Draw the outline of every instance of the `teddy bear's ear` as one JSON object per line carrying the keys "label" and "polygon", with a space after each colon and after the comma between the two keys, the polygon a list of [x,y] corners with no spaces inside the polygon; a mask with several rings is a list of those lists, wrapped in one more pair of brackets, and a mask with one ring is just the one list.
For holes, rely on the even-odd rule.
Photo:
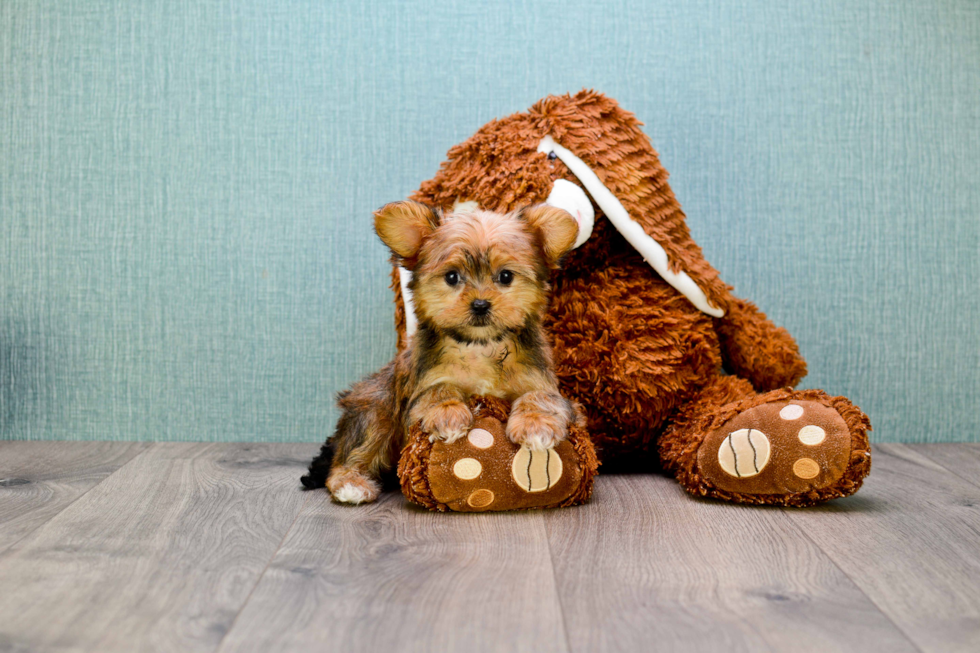
{"label": "teddy bear's ear", "polygon": [[416,257],[425,239],[431,235],[439,225],[439,216],[435,210],[427,205],[418,202],[406,200],[387,204],[374,212],[375,230],[379,237],[395,255],[404,259],[412,259]]}
{"label": "teddy bear's ear", "polygon": [[541,204],[521,210],[519,215],[530,227],[539,233],[548,265],[555,268],[563,256],[572,249],[578,235],[579,227],[578,223],[568,212],[563,209],[545,204]]}
{"label": "teddy bear's ear", "polygon": [[[701,311],[713,317],[724,317],[725,311],[713,303],[686,269],[690,270],[702,278],[707,277],[723,297],[727,291],[724,284],[717,280],[717,274],[703,258],[700,250],[691,239],[678,203],[666,183],[666,173],[660,165],[653,150],[649,148],[647,163],[653,165],[653,172],[661,172],[660,212],[669,214],[674,219],[673,232],[666,220],[654,220],[642,210],[631,216],[617,195],[613,193],[585,161],[569,150],[555,142],[551,136],[544,136],[538,147],[538,152],[550,156],[554,154],[579,180],[608,219],[624,238],[663,279],[686,297]],[[606,166],[606,178],[629,177],[631,168],[617,170],[612,166]],[[672,264],[671,254],[687,254],[680,258],[682,265]],[[679,247],[673,242],[679,234],[688,248]],[[662,243],[667,243],[673,251],[670,255]],[[683,265],[685,257],[692,265]],[[641,132],[640,144],[646,142]]]}

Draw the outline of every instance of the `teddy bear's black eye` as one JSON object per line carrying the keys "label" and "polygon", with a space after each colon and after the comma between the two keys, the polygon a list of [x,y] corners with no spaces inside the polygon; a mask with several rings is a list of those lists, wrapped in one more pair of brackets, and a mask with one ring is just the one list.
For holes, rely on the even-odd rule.
{"label": "teddy bear's black eye", "polygon": [[498,275],[498,283],[505,286],[509,286],[513,280],[513,273],[508,270],[502,270]]}
{"label": "teddy bear's black eye", "polygon": [[556,159],[558,157],[557,156],[556,152],[552,151],[548,153],[547,158],[552,161]]}
{"label": "teddy bear's black eye", "polygon": [[459,282],[459,274],[454,270],[446,273],[444,277],[446,283],[450,286],[456,286]]}

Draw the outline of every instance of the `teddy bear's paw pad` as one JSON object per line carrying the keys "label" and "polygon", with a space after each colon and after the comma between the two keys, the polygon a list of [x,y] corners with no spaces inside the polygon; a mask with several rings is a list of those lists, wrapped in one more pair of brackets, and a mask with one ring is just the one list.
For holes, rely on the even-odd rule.
{"label": "teddy bear's paw pad", "polygon": [[532,450],[522,446],[516,453],[511,467],[512,477],[519,487],[525,491],[533,493],[546,491],[552,488],[561,479],[563,468],[561,457],[552,449],[547,449],[543,451]]}
{"label": "teddy bear's paw pad", "polygon": [[478,449],[485,450],[493,446],[495,440],[493,434],[488,430],[481,428],[473,428],[468,434],[467,438],[470,444]]}
{"label": "teddy bear's paw pad", "polygon": [[746,494],[797,494],[830,486],[842,477],[850,460],[851,438],[845,421],[835,409],[816,401],[792,400],[767,403],[744,411],[707,436],[698,452],[698,467],[705,480],[718,489]]}
{"label": "teddy bear's paw pad", "polygon": [[718,463],[727,474],[740,478],[748,478],[759,474],[765,467],[769,461],[771,450],[769,440],[765,434],[756,429],[740,429],[727,435],[720,445],[718,452]]}

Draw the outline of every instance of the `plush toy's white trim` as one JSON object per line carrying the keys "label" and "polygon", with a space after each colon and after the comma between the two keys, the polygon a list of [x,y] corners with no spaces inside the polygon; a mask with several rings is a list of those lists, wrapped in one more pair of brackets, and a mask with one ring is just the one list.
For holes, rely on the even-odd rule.
{"label": "plush toy's white trim", "polygon": [[412,336],[417,328],[417,320],[415,312],[412,292],[409,287],[412,273],[403,267],[399,266],[400,287],[403,301],[406,323],[406,337]]}
{"label": "plush toy's white trim", "polygon": [[559,179],[554,182],[553,188],[547,199],[546,204],[565,210],[575,218],[579,226],[578,235],[572,249],[579,248],[591,235],[594,223],[594,210],[588,197],[581,187],[564,179]]}
{"label": "plush toy's white trim", "polygon": [[479,209],[479,204],[474,200],[470,200],[464,201],[457,199],[453,207],[453,213],[470,213]]}
{"label": "plush toy's white trim", "polygon": [[689,276],[686,272],[675,273],[670,270],[668,258],[664,248],[647,234],[640,225],[631,218],[619,200],[608,189],[587,164],[568,150],[555,142],[550,136],[546,136],[539,145],[538,152],[549,154],[553,151],[582,183],[605,214],[617,229],[633,246],[650,266],[668,283],[684,295],[701,311],[714,317],[723,317],[724,311],[710,304],[705,294]]}

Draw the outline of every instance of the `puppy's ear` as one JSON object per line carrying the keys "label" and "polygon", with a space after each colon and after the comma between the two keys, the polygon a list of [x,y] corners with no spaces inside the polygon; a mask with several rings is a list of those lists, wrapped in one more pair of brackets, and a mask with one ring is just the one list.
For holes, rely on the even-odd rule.
{"label": "puppy's ear", "polygon": [[412,259],[416,257],[425,239],[433,233],[439,224],[439,216],[429,205],[407,200],[387,204],[374,213],[376,233],[394,254],[404,259]]}
{"label": "puppy's ear", "polygon": [[557,267],[562,257],[572,249],[578,234],[579,226],[576,220],[565,210],[545,204],[541,204],[521,210],[520,216],[533,229],[537,231],[540,236],[547,262],[550,267]]}

